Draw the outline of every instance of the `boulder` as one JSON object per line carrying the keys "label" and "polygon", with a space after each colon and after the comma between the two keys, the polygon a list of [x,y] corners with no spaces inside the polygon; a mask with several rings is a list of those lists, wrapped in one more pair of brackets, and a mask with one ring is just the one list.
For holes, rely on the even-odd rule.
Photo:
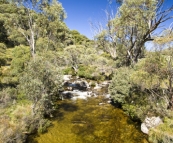
{"label": "boulder", "polygon": [[141,125],[141,131],[146,134],[148,134],[150,128],[153,128],[161,124],[162,123],[162,119],[159,117],[150,117],[152,118],[146,117],[144,121]]}
{"label": "boulder", "polygon": [[69,81],[71,79],[72,75],[63,75],[63,80],[65,81]]}
{"label": "boulder", "polygon": [[99,85],[102,87],[108,87],[109,85],[109,81],[104,81]]}
{"label": "boulder", "polygon": [[96,90],[100,90],[102,88],[97,82],[94,88]]}
{"label": "boulder", "polygon": [[148,134],[149,130],[146,126],[145,122],[144,124],[143,122],[141,125],[141,131],[146,134]]}
{"label": "boulder", "polygon": [[68,98],[73,100],[82,99],[87,99],[87,98],[92,96],[92,92],[91,91],[89,92],[90,91],[85,91],[85,92],[77,90],[72,90],[74,91],[63,91],[61,95],[62,95],[62,99],[65,99],[63,98],[67,99],[68,99]]}
{"label": "boulder", "polygon": [[107,94],[103,96],[107,99],[111,99],[111,95],[109,94]]}
{"label": "boulder", "polygon": [[73,83],[76,84],[77,84],[81,87],[86,88],[90,88],[89,84],[88,83],[86,80],[78,80]]}

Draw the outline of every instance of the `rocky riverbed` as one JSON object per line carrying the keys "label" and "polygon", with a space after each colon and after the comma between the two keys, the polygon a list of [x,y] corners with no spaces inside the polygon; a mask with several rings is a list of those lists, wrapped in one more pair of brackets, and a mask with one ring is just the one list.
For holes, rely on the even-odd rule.
{"label": "rocky riverbed", "polygon": [[122,110],[114,107],[111,102],[107,89],[109,81],[106,81],[101,83],[97,83],[93,86],[91,86],[90,82],[86,81],[83,79],[74,80],[70,80],[64,82],[65,86],[64,90],[62,93],[62,100],[58,102],[58,109],[56,113],[55,117],[52,121],[52,126],[48,128],[48,132],[32,137],[31,142],[44,143],[148,143],[147,136],[140,131],[140,125],[130,120],[130,118],[124,114]]}

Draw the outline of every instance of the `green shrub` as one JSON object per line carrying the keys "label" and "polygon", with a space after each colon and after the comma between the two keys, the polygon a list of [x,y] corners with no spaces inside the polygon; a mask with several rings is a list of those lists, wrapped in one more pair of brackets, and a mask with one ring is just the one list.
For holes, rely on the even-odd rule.
{"label": "green shrub", "polygon": [[74,69],[71,68],[73,67],[65,67],[67,68],[63,69],[63,74],[68,75],[75,75],[75,73]]}
{"label": "green shrub", "polygon": [[11,62],[11,70],[10,72],[12,77],[18,77],[13,81],[18,81],[19,76],[24,70],[27,65],[27,61],[28,63],[30,59],[30,48],[26,46],[20,45],[21,46],[16,46],[13,50],[13,58]]}
{"label": "green shrub", "polygon": [[173,119],[167,118],[166,119],[165,117],[164,122],[165,123],[161,124],[155,128],[151,129],[149,133],[149,141],[153,143],[172,143],[173,141],[173,134],[172,136],[173,128]]}
{"label": "green shrub", "polygon": [[42,133],[46,132],[48,127],[51,125],[51,121],[50,121],[46,119],[42,119],[39,121],[38,132],[38,133]]}
{"label": "green shrub", "polygon": [[96,66],[92,66],[80,65],[78,71],[77,75],[80,77],[85,77],[83,78],[91,79],[99,81],[101,81],[105,80],[105,75],[103,75],[98,71]]}
{"label": "green shrub", "polygon": [[5,44],[4,43],[0,43],[0,66],[5,65],[6,64],[6,60],[5,56],[6,48],[7,48]]}
{"label": "green shrub", "polygon": [[12,105],[10,104],[14,104],[13,103],[17,98],[17,93],[15,92],[17,92],[15,88],[5,88],[1,91],[0,92],[0,100],[1,102],[0,107],[2,108]]}
{"label": "green shrub", "polygon": [[40,116],[49,115],[53,112],[55,103],[57,99],[59,96],[59,90],[61,89],[62,83],[62,75],[61,71],[57,66],[53,64],[49,61],[48,60],[41,57],[37,56],[35,60],[28,63],[28,65],[20,78],[19,83],[20,83],[18,87],[20,92],[23,94],[23,93],[26,95],[27,99],[31,100],[32,104],[33,104],[32,108],[33,110],[33,114],[40,114]]}
{"label": "green shrub", "polygon": [[130,70],[127,68],[122,68],[118,69],[115,73],[111,83],[109,86],[109,89],[108,89],[112,99],[113,99],[115,103],[119,103],[121,104],[126,103],[125,99],[128,98],[129,98],[131,85],[130,82]]}
{"label": "green shrub", "polygon": [[78,76],[87,78],[88,79],[93,79],[94,76],[93,75],[94,71],[95,73],[96,68],[94,66],[90,66],[80,65],[78,70],[78,74],[77,72]]}

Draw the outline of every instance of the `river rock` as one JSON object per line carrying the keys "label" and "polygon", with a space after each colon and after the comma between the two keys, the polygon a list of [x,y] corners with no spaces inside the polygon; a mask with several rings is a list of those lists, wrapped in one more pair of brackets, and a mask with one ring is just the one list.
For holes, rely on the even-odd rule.
{"label": "river rock", "polygon": [[97,82],[94,88],[96,90],[100,90],[102,88]]}
{"label": "river rock", "polygon": [[110,94],[107,94],[103,96],[107,99],[111,99],[111,98]]}
{"label": "river rock", "polygon": [[88,89],[89,87],[90,89],[88,82],[84,80],[77,80],[73,82],[68,82],[68,81],[64,83],[64,86],[69,87],[73,88],[71,89],[74,90],[80,90],[84,91]]}
{"label": "river rock", "polygon": [[69,81],[71,79],[72,75],[63,75],[63,80],[65,81]]}
{"label": "river rock", "polygon": [[104,81],[99,85],[102,87],[106,87],[111,83],[108,81]]}
{"label": "river rock", "polygon": [[150,128],[153,128],[157,126],[162,123],[162,119],[159,117],[150,117],[152,118],[146,117],[144,121],[141,125],[141,131],[146,134],[148,134]]}
{"label": "river rock", "polygon": [[92,96],[92,92],[90,91],[83,91],[85,92],[77,90],[72,90],[74,91],[63,91],[62,94],[61,93],[63,99],[66,98],[73,99],[71,100],[83,99],[87,99],[87,98]]}
{"label": "river rock", "polygon": [[90,88],[88,82],[84,80],[77,80],[73,82],[67,81],[64,82],[64,85],[67,89],[72,91],[73,90],[80,90],[85,91]]}
{"label": "river rock", "polygon": [[85,80],[78,80],[73,83],[75,84],[79,84],[81,87],[86,88],[90,88],[89,83]]}
{"label": "river rock", "polygon": [[145,122],[144,124],[143,122],[141,125],[141,131],[146,134],[148,134],[149,130],[146,126]]}

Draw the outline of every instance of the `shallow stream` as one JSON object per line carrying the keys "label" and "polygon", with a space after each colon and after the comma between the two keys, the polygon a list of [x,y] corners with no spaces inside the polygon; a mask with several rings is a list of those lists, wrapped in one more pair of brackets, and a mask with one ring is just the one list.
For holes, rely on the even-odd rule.
{"label": "shallow stream", "polygon": [[79,100],[75,101],[68,100],[64,100],[59,103],[59,110],[57,113],[56,117],[53,121],[53,125],[49,128],[47,133],[42,134],[35,137],[32,142],[39,143],[147,143],[146,136],[140,132],[138,124],[133,122],[124,114],[122,110],[116,108],[110,104],[105,104],[99,105],[100,102],[104,103],[105,98],[100,97],[95,98],[91,98],[87,100]]}
{"label": "shallow stream", "polygon": [[86,100],[80,99],[74,100],[68,99],[62,100],[57,103],[59,108],[56,113],[55,117],[52,121],[52,126],[48,128],[48,130],[46,133],[34,136],[30,139],[29,143],[148,143],[147,136],[143,134],[140,130],[139,124],[132,121],[130,119],[127,115],[125,115],[121,109],[116,108],[112,105],[108,103],[108,99],[110,101],[105,95],[107,94],[107,86],[98,91],[94,91],[98,96],[94,97],[90,97]]}

